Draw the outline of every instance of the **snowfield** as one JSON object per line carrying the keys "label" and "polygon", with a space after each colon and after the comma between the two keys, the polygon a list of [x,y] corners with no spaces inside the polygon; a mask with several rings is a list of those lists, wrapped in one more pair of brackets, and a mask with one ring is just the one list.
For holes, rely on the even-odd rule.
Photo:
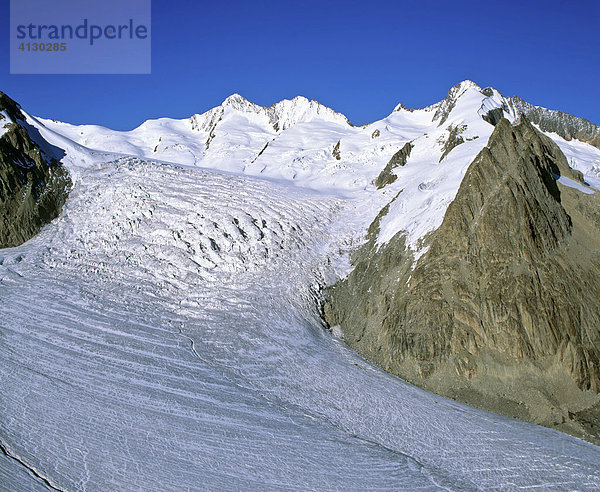
{"label": "snowfield", "polygon": [[[438,227],[468,165],[486,142],[494,128],[476,116],[478,108],[499,103],[466,84],[446,123],[439,127],[434,107],[412,112],[402,109],[383,120],[361,128],[351,127],[343,116],[305,99],[263,109],[235,96],[210,112],[184,121],[156,120],[127,133],[28,118],[48,142],[66,150],[64,162],[74,176],[74,187],[61,216],[30,241],[17,248],[0,250],[0,446],[0,490],[490,490],[539,489],[596,490],[600,481],[600,448],[562,433],[492,414],[428,393],[378,369],[351,351],[335,334],[325,330],[319,315],[319,290],[349,269],[346,254],[381,207],[398,195],[382,228],[380,242],[403,229],[416,249],[419,237]],[[371,183],[393,154],[411,140],[415,146],[407,165],[398,171],[399,180],[378,192]],[[464,141],[439,162],[450,125],[464,124]],[[331,154],[338,141],[341,159]]]}

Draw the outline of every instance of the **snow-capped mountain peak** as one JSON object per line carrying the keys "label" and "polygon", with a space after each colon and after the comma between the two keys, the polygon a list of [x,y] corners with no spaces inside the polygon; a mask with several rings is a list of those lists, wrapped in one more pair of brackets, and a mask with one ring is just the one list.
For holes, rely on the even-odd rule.
{"label": "snow-capped mountain peak", "polygon": [[266,110],[276,130],[281,131],[285,130],[298,123],[307,122],[318,119],[345,124],[350,124],[347,118],[343,115],[325,106],[314,100],[310,100],[303,96],[297,96],[290,100],[286,99],[274,104],[268,108]]}
{"label": "snow-capped mountain peak", "polygon": [[238,111],[245,112],[250,112],[257,113],[264,109],[261,106],[257,105],[246,99],[238,93],[234,93],[226,98],[221,105],[221,107],[226,108],[230,108]]}
{"label": "snow-capped mountain peak", "polygon": [[[435,112],[433,119],[433,121],[440,121],[439,125],[443,124],[449,113],[456,105],[457,101],[461,98],[468,92],[482,93],[488,96],[494,95],[487,89],[483,89],[477,84],[470,80],[465,80],[450,88],[445,98],[433,104],[420,109],[421,111],[430,112]],[[406,107],[402,103],[398,103],[392,112],[406,111],[409,112],[419,111],[414,109]],[[488,88],[492,91],[495,91],[495,89]]]}
{"label": "snow-capped mountain peak", "polygon": [[[393,156],[411,141],[415,147],[405,169],[393,171],[400,176],[406,174],[417,180],[415,196],[424,197],[421,184],[432,179],[421,179],[412,172],[412,166],[421,161],[420,175],[432,164],[431,172],[440,172],[439,182],[448,182],[446,170],[458,169],[456,180],[461,178],[463,169],[486,143],[495,123],[504,117],[514,122],[524,104],[515,99],[505,98],[496,89],[489,87],[483,89],[473,81],[465,80],[451,88],[443,100],[421,109],[409,109],[399,103],[389,116],[377,122],[359,127],[353,127],[345,116],[318,102],[302,96],[282,100],[267,107],[260,106],[235,93],[226,98],[223,103],[205,112],[183,120],[164,118],[148,121],[130,132],[119,132],[93,125],[76,126],[49,120],[40,120],[45,127],[81,145],[92,149],[187,165],[211,168],[272,178],[291,180],[302,186],[359,190],[369,187]],[[526,113],[537,124],[534,109],[546,119],[567,123],[547,128],[558,133],[564,125],[570,132],[565,136],[588,135],[590,142],[598,134],[597,127],[574,117],[553,116],[555,112],[533,108]],[[588,154],[587,144],[584,152],[571,150],[561,143],[570,160],[595,183],[596,156],[589,163],[579,156]],[[442,169],[433,164],[446,163]],[[568,143],[573,148],[579,143]],[[417,223],[423,223],[419,214]]]}
{"label": "snow-capped mountain peak", "polygon": [[465,80],[449,89],[446,97],[441,101],[425,109],[429,111],[436,110],[432,121],[437,121],[440,126],[446,121],[450,113],[455,107],[460,99],[468,93],[473,92],[481,93],[481,88],[475,83],[469,80]]}
{"label": "snow-capped mountain peak", "polygon": [[450,90],[456,90],[459,96],[461,94],[465,91],[469,89],[475,89],[480,91],[482,90],[480,86],[476,83],[471,80],[467,79],[465,79],[451,88]]}
{"label": "snow-capped mountain peak", "polygon": [[414,109],[406,107],[402,103],[398,103],[395,107],[393,111],[393,112],[406,111],[412,112]]}
{"label": "snow-capped mountain peak", "polygon": [[239,94],[235,93],[226,98],[220,106],[211,110],[203,115],[214,112],[216,108],[229,109],[244,113],[264,114],[268,117],[270,124],[274,127],[275,131],[283,131],[293,126],[298,123],[305,123],[317,119],[335,122],[340,122],[346,124],[350,124],[348,120],[345,116],[314,100],[310,100],[303,96],[297,96],[292,99],[284,99],[267,107],[263,107],[248,100]]}

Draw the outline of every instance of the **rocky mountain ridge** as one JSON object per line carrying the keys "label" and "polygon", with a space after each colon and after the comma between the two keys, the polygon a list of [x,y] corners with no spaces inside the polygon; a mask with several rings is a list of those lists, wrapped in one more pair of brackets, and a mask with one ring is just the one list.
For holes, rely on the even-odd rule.
{"label": "rocky mountain ridge", "polygon": [[354,256],[352,273],[329,290],[330,297],[324,308],[329,325],[339,327],[346,341],[360,353],[395,374],[429,390],[496,412],[567,431],[597,442],[600,396],[600,290],[600,203],[598,193],[587,195],[556,182],[557,177],[583,181],[580,174],[570,169],[560,148],[534,128],[524,116],[513,125],[506,119],[499,120],[487,144],[471,164],[439,228],[426,238],[427,250],[416,263],[402,232],[378,248],[376,239],[380,222],[389,213],[390,207],[384,208],[369,229],[368,241]]}
{"label": "rocky mountain ridge", "polygon": [[517,96],[513,96],[509,101],[509,106],[515,114],[524,114],[531,122],[536,124],[542,131],[555,133],[567,140],[576,139],[594,146],[600,149],[600,127],[586,120],[561,111],[548,109],[530,104],[523,100]]}
{"label": "rocky mountain ridge", "polygon": [[61,157],[59,149],[41,148],[30,136],[36,131],[28,126],[19,106],[11,99],[0,91],[0,248],[16,246],[31,238],[46,224],[58,216],[67,197],[71,182],[68,172],[61,166],[57,158]]}

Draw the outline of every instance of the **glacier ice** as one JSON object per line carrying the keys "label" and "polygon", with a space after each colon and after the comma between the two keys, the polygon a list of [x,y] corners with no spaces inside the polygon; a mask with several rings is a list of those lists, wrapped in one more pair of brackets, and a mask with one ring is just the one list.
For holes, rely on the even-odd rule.
{"label": "glacier ice", "polygon": [[318,310],[319,289],[332,275],[336,257],[352,230],[342,218],[354,200],[339,195],[250,177],[127,158],[82,169],[62,215],[32,240],[18,248],[0,250],[0,442],[6,454],[0,457],[0,490],[164,490],[241,489],[456,490],[536,488],[592,490],[600,483],[600,448],[563,434],[475,409],[426,392],[385,373],[359,357],[323,327]]}

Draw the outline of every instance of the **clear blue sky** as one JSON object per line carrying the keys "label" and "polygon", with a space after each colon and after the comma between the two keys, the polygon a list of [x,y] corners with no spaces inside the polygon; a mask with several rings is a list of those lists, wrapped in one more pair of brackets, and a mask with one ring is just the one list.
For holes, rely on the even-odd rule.
{"label": "clear blue sky", "polygon": [[[215,106],[234,91],[263,106],[302,94],[346,114],[354,124],[363,124],[386,116],[399,101],[409,107],[421,107],[442,99],[451,85],[470,78],[482,86],[494,86],[506,96],[516,94],[535,104],[566,111],[600,124],[600,0],[440,1],[416,0],[378,1],[252,1],[152,0],[152,75],[9,75],[8,34],[2,36],[0,88],[33,114],[75,123],[94,123],[117,129],[131,129],[147,119],[164,116],[183,118]],[[8,0],[2,0],[2,32],[9,33]]]}

